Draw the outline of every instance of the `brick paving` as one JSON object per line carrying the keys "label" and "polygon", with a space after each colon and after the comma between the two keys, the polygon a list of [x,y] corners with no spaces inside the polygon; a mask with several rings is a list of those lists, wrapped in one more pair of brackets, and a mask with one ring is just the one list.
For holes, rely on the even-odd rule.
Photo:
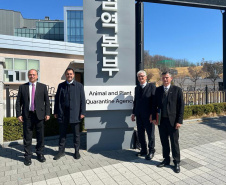
{"label": "brick paving", "polygon": [[44,164],[37,161],[35,154],[32,159],[32,165],[28,167],[23,164],[23,147],[21,144],[15,145],[9,145],[4,148],[0,148],[0,185],[12,185],[23,184],[44,185],[48,184],[59,185],[69,185],[73,184],[84,185],[117,185],[115,184],[124,185],[130,184],[135,185],[164,185],[169,184],[182,185],[191,184],[193,185],[198,184],[209,185],[214,184],[221,185],[226,184],[226,117],[219,117],[201,120],[189,120],[184,123],[180,129],[181,166],[181,173],[177,174],[173,172],[173,164],[171,161],[171,166],[163,168],[157,168],[156,165],[159,161],[162,161],[161,146],[158,133],[158,129],[156,127],[156,154],[152,161],[148,161],[141,157],[135,157],[137,150],[128,150],[108,151],[97,153],[90,153],[85,150],[86,144],[86,136],[84,132],[81,136],[81,159],[77,160],[73,159],[73,155],[74,151],[71,136],[69,136],[66,151],[66,156],[57,161],[53,161],[53,156],[57,153],[58,147],[58,138],[46,139],[45,156],[47,160]]}

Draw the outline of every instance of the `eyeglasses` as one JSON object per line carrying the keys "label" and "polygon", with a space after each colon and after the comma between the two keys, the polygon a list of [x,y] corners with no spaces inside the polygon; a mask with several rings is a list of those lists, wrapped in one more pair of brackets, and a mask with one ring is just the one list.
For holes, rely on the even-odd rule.
{"label": "eyeglasses", "polygon": [[144,75],[140,75],[138,76],[139,78],[142,77],[142,78],[146,76]]}

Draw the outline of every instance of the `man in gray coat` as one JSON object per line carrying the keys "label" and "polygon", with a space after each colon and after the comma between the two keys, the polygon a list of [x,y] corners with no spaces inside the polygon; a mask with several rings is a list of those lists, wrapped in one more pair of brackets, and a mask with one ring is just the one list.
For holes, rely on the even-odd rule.
{"label": "man in gray coat", "polygon": [[75,160],[80,158],[79,150],[80,144],[80,135],[79,131],[81,119],[85,118],[85,99],[84,88],[82,84],[74,80],[75,73],[73,69],[71,68],[67,68],[65,72],[66,79],[67,80],[59,84],[55,98],[54,116],[58,119],[60,135],[59,142],[59,150],[58,154],[54,156],[54,160],[58,160],[59,159],[63,156],[65,155],[65,150],[66,140],[67,128],[70,123],[72,130],[74,138],[73,139],[75,151],[74,156]]}

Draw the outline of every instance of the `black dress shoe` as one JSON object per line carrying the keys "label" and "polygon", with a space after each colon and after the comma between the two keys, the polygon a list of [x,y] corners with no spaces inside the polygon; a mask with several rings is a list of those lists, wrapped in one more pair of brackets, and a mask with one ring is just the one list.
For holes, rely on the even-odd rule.
{"label": "black dress shoe", "polygon": [[80,157],[81,157],[79,152],[75,152],[74,156],[73,154],[74,159],[80,159]]}
{"label": "black dress shoe", "polygon": [[29,166],[32,164],[31,159],[27,158],[25,158],[24,161],[24,165]]}
{"label": "black dress shoe", "polygon": [[137,153],[136,156],[143,156],[147,155],[147,152],[143,151],[141,151]]}
{"label": "black dress shoe", "polygon": [[148,153],[145,157],[146,160],[150,160],[154,157],[154,153]]}
{"label": "black dress shoe", "polygon": [[161,163],[156,166],[159,167],[163,167],[170,164],[170,160],[166,160],[164,159]]}
{"label": "black dress shoe", "polygon": [[61,157],[65,156],[65,153],[63,152],[58,152],[58,154],[54,156],[54,158],[52,159],[57,160],[61,158]]}
{"label": "black dress shoe", "polygon": [[180,167],[179,163],[175,163],[174,170],[175,173],[179,173],[180,171]]}
{"label": "black dress shoe", "polygon": [[37,156],[37,160],[40,162],[45,162],[46,160],[46,159],[43,154],[38,154]]}

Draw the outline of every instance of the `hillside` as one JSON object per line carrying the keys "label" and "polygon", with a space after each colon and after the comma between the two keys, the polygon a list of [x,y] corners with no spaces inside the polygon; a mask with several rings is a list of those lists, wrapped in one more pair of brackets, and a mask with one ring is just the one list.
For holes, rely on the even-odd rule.
{"label": "hillside", "polygon": [[[160,73],[158,68],[153,68],[151,69],[146,69],[144,70],[148,73],[146,74],[152,74],[154,75],[149,82],[157,82],[158,85],[160,82],[159,83],[160,79]],[[189,67],[177,67],[173,69],[176,69],[178,72],[178,74],[173,77],[176,78],[180,76],[187,76],[191,77],[191,76],[188,70]],[[199,72],[202,68],[202,66],[199,66],[195,67]],[[206,74],[204,72],[201,77],[204,78],[205,78]],[[222,76],[221,74],[220,76]]]}

